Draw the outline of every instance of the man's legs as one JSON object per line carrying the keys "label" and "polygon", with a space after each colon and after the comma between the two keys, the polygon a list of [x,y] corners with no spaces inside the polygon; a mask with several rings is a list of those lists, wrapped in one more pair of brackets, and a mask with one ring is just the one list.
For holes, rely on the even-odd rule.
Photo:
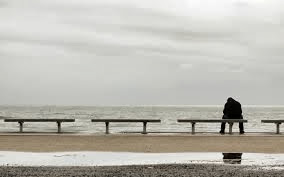
{"label": "man's legs", "polygon": [[[242,122],[240,122],[239,125],[239,130],[242,135],[244,132],[244,127]],[[241,115],[240,119],[243,119],[243,116]]]}
{"label": "man's legs", "polygon": [[[227,123],[221,123],[221,128],[220,133],[223,134],[225,133],[225,124]],[[223,115],[222,119],[227,119],[227,116]]]}

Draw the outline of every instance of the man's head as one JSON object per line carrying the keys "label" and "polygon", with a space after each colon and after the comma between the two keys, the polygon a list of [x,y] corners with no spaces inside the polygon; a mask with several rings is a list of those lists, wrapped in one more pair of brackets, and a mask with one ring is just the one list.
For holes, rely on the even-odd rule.
{"label": "man's head", "polygon": [[227,100],[227,102],[234,102],[235,100],[231,97],[230,96]]}

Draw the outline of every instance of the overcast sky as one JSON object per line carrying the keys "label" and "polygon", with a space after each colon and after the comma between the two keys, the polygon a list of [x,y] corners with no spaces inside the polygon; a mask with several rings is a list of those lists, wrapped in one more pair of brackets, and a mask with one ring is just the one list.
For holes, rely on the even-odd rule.
{"label": "overcast sky", "polygon": [[0,0],[0,104],[36,104],[83,105],[197,105],[223,104],[228,96],[233,96],[245,105],[284,105],[284,0],[146,0]]}

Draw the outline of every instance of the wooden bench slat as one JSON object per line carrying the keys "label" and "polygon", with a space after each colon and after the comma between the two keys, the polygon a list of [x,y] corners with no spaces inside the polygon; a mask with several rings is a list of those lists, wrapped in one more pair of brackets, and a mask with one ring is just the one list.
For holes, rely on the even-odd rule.
{"label": "wooden bench slat", "polygon": [[284,123],[284,120],[261,120],[262,123]]}
{"label": "wooden bench slat", "polygon": [[28,119],[24,118],[10,118],[8,119],[4,119],[4,122],[75,122],[75,119],[32,119],[26,118]]}
{"label": "wooden bench slat", "polygon": [[90,121],[95,122],[161,122],[161,120],[159,119],[93,119]]}
{"label": "wooden bench slat", "polygon": [[248,122],[247,120],[243,119],[179,119],[176,121],[181,122],[189,122],[189,123],[193,122],[197,122],[210,123],[215,123],[230,122]]}

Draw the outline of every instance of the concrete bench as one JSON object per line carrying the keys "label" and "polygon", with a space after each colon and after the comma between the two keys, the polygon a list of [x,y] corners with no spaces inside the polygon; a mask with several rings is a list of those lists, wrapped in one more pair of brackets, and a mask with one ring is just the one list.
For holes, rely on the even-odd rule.
{"label": "concrete bench", "polygon": [[147,134],[146,127],[148,122],[153,123],[159,123],[162,121],[158,119],[93,119],[90,121],[95,122],[105,122],[106,128],[106,132],[104,133],[109,134],[109,123],[112,122],[120,123],[123,122],[128,122],[132,123],[141,122],[143,123],[143,132],[141,133],[146,134]]}
{"label": "concrete bench", "polygon": [[228,123],[229,125],[229,133],[232,134],[232,128],[234,123],[241,123],[239,122],[246,123],[247,121],[248,120],[240,119],[178,119],[177,121],[180,123],[191,123],[192,125],[192,134],[196,133],[195,132],[195,124],[198,123]]}
{"label": "concrete bench", "polygon": [[3,122],[18,122],[20,126],[20,131],[22,134],[23,130],[23,126],[24,122],[56,122],[58,127],[58,131],[56,132],[61,133],[61,123],[64,122],[75,122],[75,119],[34,119],[18,118],[8,118],[3,120],[5,121]]}
{"label": "concrete bench", "polygon": [[284,120],[261,120],[262,123],[275,123],[276,125],[276,134],[280,134],[280,124],[284,122]]}

